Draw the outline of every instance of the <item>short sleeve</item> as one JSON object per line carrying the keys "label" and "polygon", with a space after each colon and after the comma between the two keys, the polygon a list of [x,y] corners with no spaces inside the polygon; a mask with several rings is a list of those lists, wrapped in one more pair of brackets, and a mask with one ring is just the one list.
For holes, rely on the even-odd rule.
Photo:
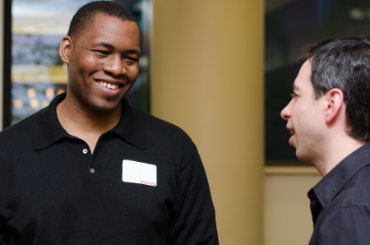
{"label": "short sleeve", "polygon": [[205,171],[198,152],[196,152],[186,165],[180,170],[178,184],[179,182],[179,202],[178,213],[173,218],[170,226],[167,244],[176,245],[219,245],[216,227],[215,214],[215,210],[212,201],[209,187]]}

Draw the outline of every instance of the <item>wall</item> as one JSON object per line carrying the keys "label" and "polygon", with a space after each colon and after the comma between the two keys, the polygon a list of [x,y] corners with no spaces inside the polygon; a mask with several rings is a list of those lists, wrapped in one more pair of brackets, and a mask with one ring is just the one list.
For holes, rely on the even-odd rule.
{"label": "wall", "polygon": [[263,110],[263,29],[263,0],[232,0],[228,1],[218,0],[191,0],[183,1],[163,0],[153,2],[154,12],[151,66],[151,110],[154,115],[173,123],[184,129],[194,141],[198,148],[206,170],[216,211],[217,225],[221,244],[243,245],[247,244],[256,245],[263,245],[263,167],[264,163]]}
{"label": "wall", "polygon": [[264,193],[264,235],[265,245],[287,245],[308,244],[311,235],[313,230],[313,225],[309,206],[310,202],[307,196],[308,190],[312,188],[321,178],[318,174],[314,175],[303,175],[295,174],[293,175],[266,175],[264,179],[265,186]]}

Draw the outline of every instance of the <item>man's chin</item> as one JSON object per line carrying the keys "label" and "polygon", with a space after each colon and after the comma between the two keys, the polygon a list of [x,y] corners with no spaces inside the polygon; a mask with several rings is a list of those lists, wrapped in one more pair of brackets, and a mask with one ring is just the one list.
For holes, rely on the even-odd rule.
{"label": "man's chin", "polygon": [[118,101],[107,101],[99,103],[97,103],[91,106],[91,108],[97,111],[102,112],[111,112],[120,108],[121,101],[120,100]]}
{"label": "man's chin", "polygon": [[310,159],[311,159],[308,154],[305,154],[307,153],[303,151],[298,148],[296,148],[296,157],[297,157],[299,161],[307,163],[310,163]]}

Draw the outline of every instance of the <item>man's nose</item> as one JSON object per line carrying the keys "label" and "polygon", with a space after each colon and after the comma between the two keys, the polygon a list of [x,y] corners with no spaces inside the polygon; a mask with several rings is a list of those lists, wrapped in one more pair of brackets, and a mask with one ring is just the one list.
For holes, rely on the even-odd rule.
{"label": "man's nose", "polygon": [[291,116],[291,111],[290,106],[291,108],[291,102],[293,101],[290,101],[288,105],[281,111],[280,115],[284,120],[288,120]]}
{"label": "man's nose", "polygon": [[120,57],[112,57],[112,58],[108,60],[104,67],[106,71],[114,75],[115,76],[119,76],[125,73],[126,73],[126,69],[124,66],[122,61]]}

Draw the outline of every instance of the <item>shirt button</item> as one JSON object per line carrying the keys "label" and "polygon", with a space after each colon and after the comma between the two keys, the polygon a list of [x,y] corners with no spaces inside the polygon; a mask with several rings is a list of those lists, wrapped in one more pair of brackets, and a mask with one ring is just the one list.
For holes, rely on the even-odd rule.
{"label": "shirt button", "polygon": [[87,149],[83,149],[82,153],[83,151],[83,154],[87,154],[88,152],[88,150]]}
{"label": "shirt button", "polygon": [[95,169],[93,168],[91,168],[90,171],[90,173],[93,173],[91,174],[95,173]]}

